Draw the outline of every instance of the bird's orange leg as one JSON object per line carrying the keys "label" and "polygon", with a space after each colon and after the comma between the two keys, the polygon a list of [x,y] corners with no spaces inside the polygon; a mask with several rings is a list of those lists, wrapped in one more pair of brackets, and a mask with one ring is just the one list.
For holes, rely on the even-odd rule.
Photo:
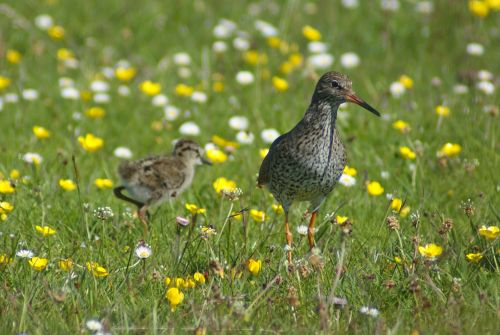
{"label": "bird's orange leg", "polygon": [[315,244],[314,239],[314,226],[317,214],[317,211],[312,212],[312,213],[308,228],[308,238],[310,250],[314,247]]}
{"label": "bird's orange leg", "polygon": [[292,234],[289,227],[288,216],[288,212],[285,212],[285,235],[288,247],[289,247],[289,250],[287,252],[287,257],[289,265],[292,265]]}

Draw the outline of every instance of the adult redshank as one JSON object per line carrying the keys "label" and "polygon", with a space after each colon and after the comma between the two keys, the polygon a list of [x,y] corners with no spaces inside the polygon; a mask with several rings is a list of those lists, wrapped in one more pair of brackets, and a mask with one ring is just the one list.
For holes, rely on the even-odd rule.
{"label": "adult redshank", "polygon": [[290,265],[292,261],[291,249],[292,245],[292,234],[289,227],[288,215],[290,207],[294,201],[309,201],[311,217],[308,228],[308,240],[310,249],[314,248],[314,226],[318,210],[325,199],[332,190],[343,172],[346,160],[345,150],[336,128],[336,119],[339,106],[345,102],[352,102],[359,105],[378,116],[381,114],[355,94],[351,87],[352,83],[346,75],[336,72],[328,72],[321,77],[317,84],[309,106],[302,119],[293,129],[277,138],[272,144],[268,153],[261,165],[258,178],[258,186],[267,185],[274,197],[283,207],[285,215],[285,232],[288,249],[287,257]]}

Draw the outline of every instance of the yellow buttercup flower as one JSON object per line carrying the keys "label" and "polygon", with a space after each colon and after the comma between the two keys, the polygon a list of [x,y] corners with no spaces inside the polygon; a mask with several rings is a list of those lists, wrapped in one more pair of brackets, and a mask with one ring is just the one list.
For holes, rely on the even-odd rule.
{"label": "yellow buttercup flower", "polygon": [[48,260],[47,258],[33,257],[28,261],[28,262],[31,267],[37,271],[41,271],[45,269],[46,268],[48,264]]}
{"label": "yellow buttercup flower", "polygon": [[438,151],[437,156],[440,157],[454,157],[458,155],[461,151],[461,147],[459,144],[447,143]]}
{"label": "yellow buttercup flower", "polygon": [[12,49],[8,49],[6,53],[6,58],[9,63],[14,64],[18,64],[21,60],[22,56],[20,52]]}
{"label": "yellow buttercup flower", "polygon": [[1,91],[9,87],[10,86],[11,82],[10,78],[6,77],[0,75],[0,91]]}
{"label": "yellow buttercup flower", "polygon": [[487,2],[482,0],[470,0],[468,4],[469,10],[472,14],[478,17],[482,18],[488,16],[489,12],[489,7]]}
{"label": "yellow buttercup flower", "polygon": [[384,193],[384,189],[380,183],[376,181],[372,181],[367,184],[367,190],[370,195],[374,196],[378,196]]}
{"label": "yellow buttercup flower", "polygon": [[272,206],[271,206],[273,210],[277,215],[282,215],[280,214],[284,213],[284,210],[281,204],[272,204]]}
{"label": "yellow buttercup flower", "polygon": [[402,218],[405,218],[409,213],[411,209],[412,208],[408,206],[404,206],[400,211],[399,213]]}
{"label": "yellow buttercup flower", "polygon": [[435,107],[436,114],[437,114],[441,116],[445,117],[449,116],[450,112],[450,108],[446,106],[439,105]]}
{"label": "yellow buttercup flower", "polygon": [[12,185],[10,181],[6,180],[0,180],[0,193],[5,194],[10,194],[15,192],[15,188]]}
{"label": "yellow buttercup flower", "polygon": [[399,152],[402,157],[406,159],[413,160],[417,157],[416,156],[415,152],[410,149],[410,148],[406,146],[403,146],[399,147]]}
{"label": "yellow buttercup flower", "polygon": [[59,48],[57,51],[57,56],[58,60],[63,61],[65,61],[70,60],[75,58],[74,53],[70,50],[66,48]]}
{"label": "yellow buttercup flower", "polygon": [[241,211],[235,212],[237,211],[233,211],[231,214],[231,218],[235,219],[236,220],[241,220],[243,216]]}
{"label": "yellow buttercup flower", "polygon": [[33,132],[35,136],[39,139],[45,139],[50,137],[51,135],[50,130],[49,132],[46,128],[39,126],[34,126],[32,129]]}
{"label": "yellow buttercup flower", "polygon": [[303,27],[302,32],[304,37],[311,41],[317,41],[321,39],[321,33],[316,29],[308,25],[307,25]]}
{"label": "yellow buttercup flower", "polygon": [[411,129],[408,123],[402,120],[396,120],[392,125],[394,129],[398,130],[403,133],[406,133],[410,131]]}
{"label": "yellow buttercup flower", "polygon": [[94,184],[100,189],[109,189],[113,188],[113,182],[111,179],[101,178],[97,178],[96,180],[95,178]]}
{"label": "yellow buttercup flower", "polygon": [[104,108],[100,107],[91,107],[85,111],[85,115],[90,118],[95,119],[100,119],[104,117],[106,113]]}
{"label": "yellow buttercup flower", "polygon": [[235,190],[237,186],[236,184],[237,183],[232,180],[227,179],[223,177],[219,177],[213,182],[213,186],[216,192],[219,194],[224,190],[229,191]]}
{"label": "yellow buttercup flower", "polygon": [[65,271],[68,271],[72,269],[73,267],[73,261],[70,259],[62,259],[64,260],[59,260],[58,263],[59,268],[60,268]]}
{"label": "yellow buttercup flower", "polygon": [[484,237],[491,241],[495,240],[496,238],[500,236],[500,228],[496,226],[489,226],[487,227],[483,225],[480,229],[479,227],[479,234]]}
{"label": "yellow buttercup flower", "polygon": [[175,311],[176,307],[182,302],[184,298],[184,294],[177,288],[176,287],[172,287],[167,290],[166,294],[166,298],[169,302],[173,311]]}
{"label": "yellow buttercup flower", "polygon": [[223,92],[224,90],[224,83],[221,81],[215,81],[212,85],[212,90],[217,93]]}
{"label": "yellow buttercup flower", "polygon": [[486,2],[488,5],[490,9],[495,10],[500,10],[500,0],[486,0]]}
{"label": "yellow buttercup flower", "polygon": [[10,178],[14,180],[17,180],[20,176],[20,172],[16,169],[12,169],[14,170],[11,170],[10,174]]}
{"label": "yellow buttercup flower", "polygon": [[13,211],[14,207],[12,204],[6,201],[1,201],[0,204],[0,214],[9,213]]}
{"label": "yellow buttercup flower", "polygon": [[248,64],[253,65],[263,65],[267,63],[268,59],[267,55],[264,53],[260,53],[254,50],[248,50],[250,51],[245,52],[243,56],[244,59]]}
{"label": "yellow buttercup flower", "polygon": [[261,158],[265,158],[267,155],[269,151],[269,148],[262,148],[264,149],[259,149],[259,154]]}
{"label": "yellow buttercup flower", "polygon": [[226,147],[239,148],[239,143],[234,141],[230,141],[223,138],[217,135],[213,135],[211,139],[213,143],[219,146],[220,147]]}
{"label": "yellow buttercup flower", "polygon": [[65,35],[65,31],[63,27],[58,25],[54,25],[47,30],[48,35],[53,39],[55,40],[59,40],[63,39]]}
{"label": "yellow buttercup flower", "polygon": [[395,263],[400,264],[402,263],[402,261],[401,257],[397,256],[395,256],[394,259]]}
{"label": "yellow buttercup flower", "polygon": [[259,260],[249,259],[247,262],[247,268],[254,276],[258,274],[261,270],[262,264],[261,260]]}
{"label": "yellow buttercup flower", "polygon": [[466,258],[469,262],[478,263],[483,257],[484,256],[480,253],[468,253],[470,254],[466,254]]}
{"label": "yellow buttercup flower", "polygon": [[116,78],[122,81],[129,81],[135,77],[137,71],[136,70],[134,67],[119,67],[115,69],[115,74]]}
{"label": "yellow buttercup flower", "polygon": [[400,75],[399,82],[407,89],[411,89],[413,86],[413,79],[410,77],[406,75],[402,75],[401,77]]}
{"label": "yellow buttercup flower", "polygon": [[70,179],[60,179],[59,182],[59,186],[63,189],[67,191],[72,191],[76,189],[77,187],[76,183]]}
{"label": "yellow buttercup flower", "polygon": [[7,255],[5,254],[1,254],[0,257],[0,265],[6,265],[12,263],[13,259]]}
{"label": "yellow buttercup flower", "polygon": [[199,283],[202,284],[204,284],[206,280],[204,275],[202,273],[198,272],[196,272],[193,276],[194,280]]}
{"label": "yellow buttercup flower", "polygon": [[139,86],[140,90],[144,93],[149,96],[153,96],[159,94],[161,91],[161,84],[159,83],[153,82],[149,80],[145,81],[143,81]]}
{"label": "yellow buttercup flower", "polygon": [[212,148],[206,151],[206,153],[207,157],[212,163],[217,164],[225,162],[228,158],[227,154],[220,150],[215,148]]}
{"label": "yellow buttercup flower", "polygon": [[109,275],[109,272],[97,262],[86,262],[86,266],[88,270],[89,271],[96,277],[105,277]]}
{"label": "yellow buttercup flower", "polygon": [[350,167],[346,165],[344,168],[343,173],[351,176],[354,177],[357,175],[357,170],[355,168],[351,167]]}
{"label": "yellow buttercup flower", "polygon": [[280,38],[275,36],[270,36],[272,37],[267,38],[267,44],[272,48],[279,48],[280,44],[281,44],[281,40]]}
{"label": "yellow buttercup flower", "polygon": [[94,152],[100,149],[101,149],[104,144],[104,142],[101,138],[97,137],[90,133],[87,133],[85,137],[81,136],[77,137],[80,144],[84,150],[90,152]]}
{"label": "yellow buttercup flower", "polygon": [[251,209],[250,211],[250,215],[255,221],[260,222],[264,222],[266,218],[265,212],[254,209]]}
{"label": "yellow buttercup flower", "polygon": [[337,215],[336,218],[335,222],[340,225],[341,225],[348,220],[348,217],[347,216],[343,216]]}
{"label": "yellow buttercup flower", "polygon": [[40,233],[45,237],[52,235],[56,233],[56,230],[48,226],[43,226],[36,225],[35,227],[36,231]]}
{"label": "yellow buttercup flower", "polygon": [[199,208],[197,205],[193,204],[187,203],[186,202],[185,207],[192,215],[199,214],[204,214],[206,213],[206,209],[204,208]]}
{"label": "yellow buttercup flower", "polygon": [[433,243],[429,243],[431,244],[427,244],[424,246],[419,246],[418,249],[419,253],[424,257],[432,260],[441,255],[443,250],[444,249],[440,246]]}
{"label": "yellow buttercup flower", "polygon": [[281,77],[275,76],[272,78],[272,83],[275,89],[280,92],[284,92],[288,90],[289,86],[287,81]]}
{"label": "yellow buttercup flower", "polygon": [[194,90],[194,88],[185,84],[180,83],[182,84],[177,84],[175,88],[175,94],[179,96],[189,97],[193,94]]}

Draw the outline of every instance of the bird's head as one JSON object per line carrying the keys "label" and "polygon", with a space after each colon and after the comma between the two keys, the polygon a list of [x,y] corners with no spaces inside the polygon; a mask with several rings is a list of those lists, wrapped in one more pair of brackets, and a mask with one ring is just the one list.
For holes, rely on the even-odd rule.
{"label": "bird's head", "polygon": [[336,104],[340,104],[346,102],[351,102],[359,105],[376,115],[380,117],[380,113],[362,99],[358,97],[352,89],[352,82],[346,75],[341,73],[332,71],[324,74],[319,80],[316,86],[312,101],[320,101],[320,100],[332,102]]}
{"label": "bird's head", "polygon": [[191,140],[185,139],[181,139],[176,142],[174,149],[173,155],[180,158],[186,162],[195,165],[202,165],[200,164],[213,165],[210,161],[204,157],[204,151],[199,144]]}

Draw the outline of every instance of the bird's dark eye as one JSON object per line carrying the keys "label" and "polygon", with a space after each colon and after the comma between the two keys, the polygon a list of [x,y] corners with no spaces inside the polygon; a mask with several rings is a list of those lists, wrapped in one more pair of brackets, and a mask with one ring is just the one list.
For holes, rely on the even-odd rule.
{"label": "bird's dark eye", "polygon": [[340,86],[341,85],[337,82],[339,81],[334,80],[331,82],[331,86],[334,88],[339,88]]}

